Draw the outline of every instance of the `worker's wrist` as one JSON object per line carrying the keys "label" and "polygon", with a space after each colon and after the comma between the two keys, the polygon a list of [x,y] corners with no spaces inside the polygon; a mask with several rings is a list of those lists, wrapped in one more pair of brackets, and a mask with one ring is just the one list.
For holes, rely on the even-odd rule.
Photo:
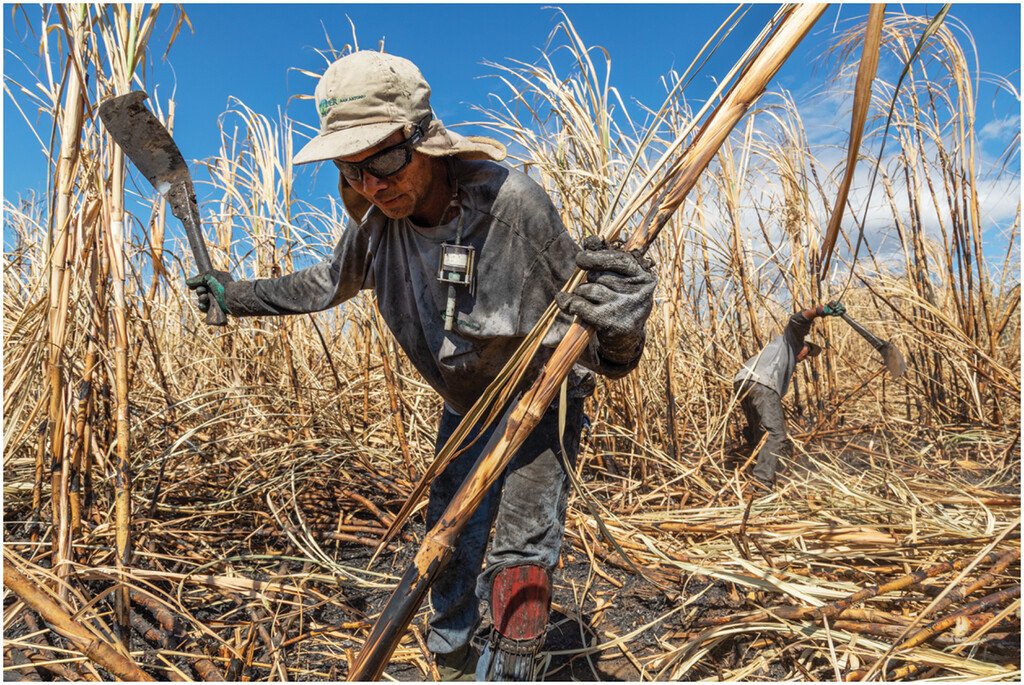
{"label": "worker's wrist", "polygon": [[225,303],[229,314],[236,317],[273,314],[277,313],[266,307],[258,296],[255,289],[256,280],[239,280],[228,284],[225,288]]}
{"label": "worker's wrist", "polygon": [[816,318],[823,316],[822,308],[820,305],[815,307],[806,309],[799,312],[800,316],[801,316],[808,321],[812,321]]}
{"label": "worker's wrist", "polygon": [[603,340],[597,335],[591,343],[594,358],[598,365],[594,370],[609,378],[615,379],[623,377],[637,366],[645,346],[646,334],[642,333],[627,341],[613,341]]}

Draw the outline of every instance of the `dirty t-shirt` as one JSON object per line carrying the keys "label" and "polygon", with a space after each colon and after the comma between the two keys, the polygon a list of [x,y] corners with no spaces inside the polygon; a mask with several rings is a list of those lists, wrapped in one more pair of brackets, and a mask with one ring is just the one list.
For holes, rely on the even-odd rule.
{"label": "dirty t-shirt", "polygon": [[[574,270],[578,247],[564,228],[551,201],[541,187],[524,174],[490,161],[454,161],[452,167],[458,182],[462,217],[461,244],[475,247],[475,290],[456,285],[456,316],[453,331],[444,331],[443,320],[449,285],[437,280],[441,243],[455,241],[460,219],[433,228],[420,227],[408,219],[390,220],[374,206],[359,224],[351,222],[328,260],[281,278],[248,281],[233,290],[229,305],[232,315],[285,314],[319,311],[341,303],[365,288],[376,291],[380,312],[414,366],[455,412],[465,413],[489,385]],[[590,368],[617,378],[635,366],[635,362],[622,367],[607,364],[598,356],[595,342],[580,361]],[[577,364],[570,376],[570,394],[579,397],[592,393],[594,375]],[[571,321],[562,313],[543,342],[547,349],[559,342]],[[538,368],[551,352],[545,349],[535,364]]]}
{"label": "dirty t-shirt", "polygon": [[747,360],[734,378],[734,383],[750,380],[773,389],[782,397],[786,394],[796,363],[796,357],[804,345],[804,340],[810,329],[812,322],[800,313],[792,315],[783,333],[771,340],[760,353]]}

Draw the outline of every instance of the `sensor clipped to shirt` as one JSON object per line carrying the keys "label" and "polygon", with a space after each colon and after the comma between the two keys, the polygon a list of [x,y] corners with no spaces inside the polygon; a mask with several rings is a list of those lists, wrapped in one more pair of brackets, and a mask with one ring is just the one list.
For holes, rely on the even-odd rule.
{"label": "sensor clipped to shirt", "polygon": [[456,296],[455,289],[456,285],[467,287],[472,295],[474,285],[473,276],[475,249],[471,246],[443,243],[441,247],[439,265],[437,277],[438,281],[449,284],[445,311],[444,328],[447,332],[452,330],[454,323]]}

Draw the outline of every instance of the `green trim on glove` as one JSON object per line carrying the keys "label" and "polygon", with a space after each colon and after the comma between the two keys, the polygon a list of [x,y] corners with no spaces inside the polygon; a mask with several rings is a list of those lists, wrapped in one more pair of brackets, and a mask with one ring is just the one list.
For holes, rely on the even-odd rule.
{"label": "green trim on glove", "polygon": [[186,285],[190,288],[194,289],[199,288],[205,288],[207,292],[212,294],[217,302],[219,307],[225,314],[229,313],[226,301],[225,287],[212,273],[207,273],[192,277],[186,280]]}
{"label": "green trim on glove", "polygon": [[823,305],[822,312],[824,316],[843,316],[846,312],[846,307],[840,302],[836,301]]}

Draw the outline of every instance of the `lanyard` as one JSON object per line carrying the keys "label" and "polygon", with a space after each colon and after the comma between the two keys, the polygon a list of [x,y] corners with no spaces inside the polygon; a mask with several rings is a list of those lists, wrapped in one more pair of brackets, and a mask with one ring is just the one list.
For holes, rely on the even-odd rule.
{"label": "lanyard", "polygon": [[447,298],[444,316],[444,330],[449,331],[453,330],[455,315],[456,295],[455,286],[467,287],[471,295],[475,286],[473,269],[474,265],[475,249],[471,246],[461,245],[462,233],[464,225],[464,210],[459,200],[459,188],[457,180],[451,172],[450,162],[446,167],[453,185],[453,192],[449,207],[457,206],[459,215],[454,244],[442,243],[441,248],[437,278],[439,282],[448,284]]}

